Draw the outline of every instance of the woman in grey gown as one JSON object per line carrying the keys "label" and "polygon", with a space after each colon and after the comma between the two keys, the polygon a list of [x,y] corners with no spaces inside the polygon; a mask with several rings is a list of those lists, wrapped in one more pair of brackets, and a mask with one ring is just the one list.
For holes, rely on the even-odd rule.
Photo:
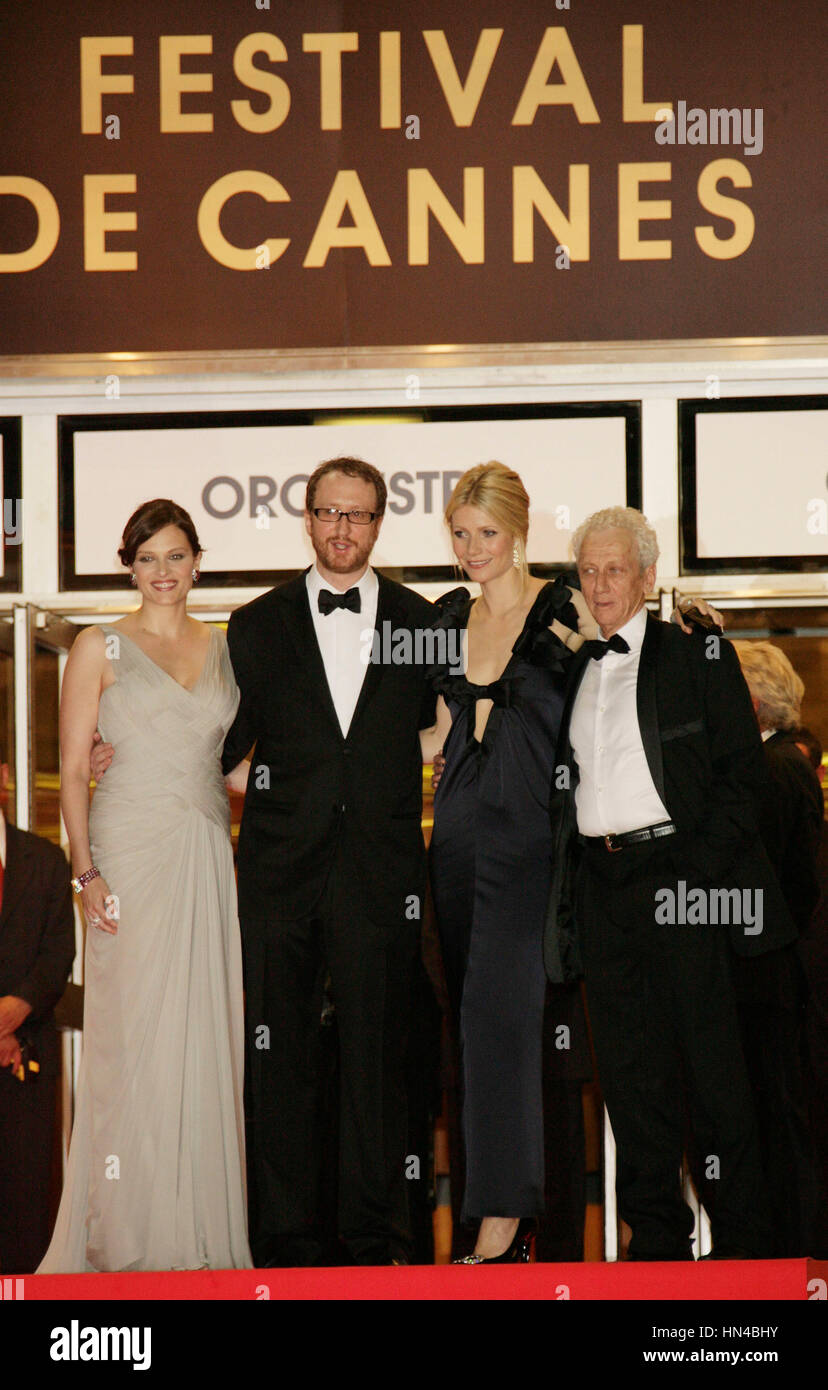
{"label": "woman in grey gown", "polygon": [[[249,1267],[242,1098],[243,1050],[241,953],[226,789],[219,758],[239,700],[223,633],[187,615],[187,594],[198,576],[201,549],[192,521],[183,509],[164,499],[146,503],[129,519],[120,553],[143,600],[140,608],[116,624],[91,627],[79,635],[67,662],[61,700],[62,808],[70,840],[74,878],[87,918],[83,1052],[68,1167],[55,1232],[39,1272],[62,1272]],[[89,749],[96,729],[116,747],[113,762],[88,805]]]}

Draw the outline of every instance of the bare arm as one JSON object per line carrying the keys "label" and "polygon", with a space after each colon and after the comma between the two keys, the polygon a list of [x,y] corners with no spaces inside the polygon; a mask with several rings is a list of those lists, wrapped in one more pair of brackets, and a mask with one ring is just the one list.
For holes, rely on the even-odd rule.
{"label": "bare arm", "polygon": [[571,601],[576,611],[578,618],[578,628],[577,632],[563,625],[558,619],[553,619],[549,629],[568,647],[573,651],[578,651],[583,641],[599,636],[599,629],[597,624],[590,613],[583,595],[579,589],[571,587]]}
{"label": "bare arm", "polygon": [[450,730],[452,721],[450,712],[442,696],[437,701],[436,723],[432,727],[420,730],[420,737],[423,760],[425,764],[432,763],[436,754],[441,750]]}
{"label": "bare arm", "polygon": [[[92,866],[88,824],[89,811],[90,750],[97,725],[99,704],[106,659],[105,637],[97,628],[89,628],[79,634],[68,657],[64,674],[60,706],[61,785],[61,808],[69,837],[73,874],[77,877]],[[114,933],[115,927],[102,921],[107,916],[104,900],[110,890],[99,877],[84,888],[82,899],[85,912],[92,923]]]}

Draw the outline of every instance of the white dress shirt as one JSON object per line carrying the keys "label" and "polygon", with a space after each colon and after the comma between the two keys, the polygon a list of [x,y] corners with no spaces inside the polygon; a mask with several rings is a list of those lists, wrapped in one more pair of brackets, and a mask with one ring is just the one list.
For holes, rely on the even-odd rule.
{"label": "white dress shirt", "polygon": [[653,783],[640,732],[636,701],[638,671],[647,618],[644,607],[618,632],[631,648],[627,654],[607,650],[600,661],[589,660],[574,702],[570,724],[570,740],[581,777],[575,794],[578,828],[585,836],[603,836],[642,828],[671,819]]}
{"label": "white dress shirt", "polygon": [[306,581],[312,618],[330,691],[343,736],[347,734],[368,668],[364,655],[363,633],[375,627],[379,584],[375,573],[369,566],[357,584],[360,594],[361,610],[357,613],[347,609],[336,609],[328,614],[319,613],[318,596],[322,588],[341,593],[324,579],[315,564],[307,574]]}

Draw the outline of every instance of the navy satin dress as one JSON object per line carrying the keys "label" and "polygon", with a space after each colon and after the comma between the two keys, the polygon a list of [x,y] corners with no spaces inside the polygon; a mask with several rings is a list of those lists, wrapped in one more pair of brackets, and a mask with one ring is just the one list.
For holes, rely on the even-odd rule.
{"label": "navy satin dress", "polygon": [[[476,686],[443,665],[430,672],[453,717],[444,749],[446,764],[435,798],[429,868],[450,998],[458,1028],[462,1055],[463,1123],[467,1167],[463,1220],[479,1220],[486,1216],[529,1217],[543,1213],[544,1168],[542,1089],[542,1031],[546,982],[542,954],[542,936],[551,876],[550,796],[570,651],[548,630],[553,617],[576,629],[577,619],[562,579],[540,590],[501,678],[489,686]],[[466,628],[472,601],[462,588],[441,598],[438,626]],[[476,700],[494,700],[481,742],[474,737]]]}

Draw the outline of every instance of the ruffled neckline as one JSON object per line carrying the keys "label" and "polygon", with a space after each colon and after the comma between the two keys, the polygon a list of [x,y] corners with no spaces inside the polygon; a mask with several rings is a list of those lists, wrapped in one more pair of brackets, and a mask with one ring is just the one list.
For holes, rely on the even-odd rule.
{"label": "ruffled neckline", "polygon": [[[499,679],[487,686],[476,686],[463,675],[451,674],[447,665],[435,666],[427,673],[440,693],[456,695],[461,691],[471,693],[474,699],[493,698],[498,703],[510,702],[507,684],[519,678],[514,668],[521,660],[551,670],[564,671],[573,653],[548,627],[555,617],[564,625],[577,631],[577,613],[571,601],[571,590],[561,574],[554,581],[547,582],[536,596],[513,647],[509,661]],[[435,629],[466,628],[473,601],[468,589],[461,586],[450,591],[435,602],[439,615],[432,625]]]}

